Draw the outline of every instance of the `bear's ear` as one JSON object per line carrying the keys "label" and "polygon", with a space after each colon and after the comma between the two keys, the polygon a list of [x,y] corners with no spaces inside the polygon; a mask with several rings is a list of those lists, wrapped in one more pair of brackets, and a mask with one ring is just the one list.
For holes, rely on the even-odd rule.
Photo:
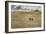
{"label": "bear's ear", "polygon": [[29,18],[30,21],[33,21],[33,18]]}

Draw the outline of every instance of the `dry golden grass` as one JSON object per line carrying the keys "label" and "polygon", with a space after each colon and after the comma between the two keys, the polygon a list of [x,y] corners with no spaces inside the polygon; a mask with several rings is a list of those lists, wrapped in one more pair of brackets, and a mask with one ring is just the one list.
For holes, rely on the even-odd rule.
{"label": "dry golden grass", "polygon": [[16,12],[11,12],[11,24],[12,28],[27,28],[31,27],[29,28],[34,27],[40,27],[41,25],[41,12],[40,11],[36,12],[37,11],[28,12],[24,12],[14,11]]}

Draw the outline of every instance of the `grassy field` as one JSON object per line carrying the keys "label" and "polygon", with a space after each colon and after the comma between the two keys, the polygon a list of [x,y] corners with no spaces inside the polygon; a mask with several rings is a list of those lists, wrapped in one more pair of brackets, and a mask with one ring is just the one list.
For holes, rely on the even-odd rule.
{"label": "grassy field", "polygon": [[11,12],[11,24],[12,28],[29,28],[36,27],[40,27],[41,25],[41,13],[42,12],[38,11],[26,12],[20,11],[22,12],[17,11]]}

